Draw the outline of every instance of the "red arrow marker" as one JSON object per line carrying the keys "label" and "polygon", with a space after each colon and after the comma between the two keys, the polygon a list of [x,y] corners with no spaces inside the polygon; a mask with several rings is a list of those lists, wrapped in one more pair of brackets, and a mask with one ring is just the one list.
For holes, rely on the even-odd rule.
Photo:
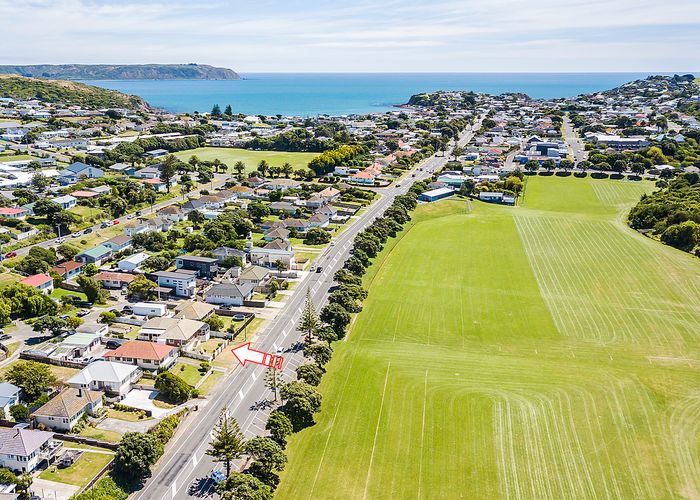
{"label": "red arrow marker", "polygon": [[283,357],[256,350],[250,348],[250,342],[249,342],[232,349],[232,352],[242,366],[245,366],[247,362],[258,364],[278,369],[282,369]]}

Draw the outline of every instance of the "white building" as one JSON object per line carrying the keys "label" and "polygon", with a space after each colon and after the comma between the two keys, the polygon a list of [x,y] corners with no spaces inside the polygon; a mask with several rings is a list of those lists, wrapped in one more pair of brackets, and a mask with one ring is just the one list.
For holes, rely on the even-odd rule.
{"label": "white building", "polygon": [[139,302],[132,305],[131,307],[134,315],[143,316],[162,317],[166,315],[167,311],[167,306],[164,304],[149,302]]}
{"label": "white building", "polygon": [[48,432],[23,428],[8,428],[0,427],[0,467],[7,468],[15,471],[32,472],[40,463],[53,457],[61,447],[63,443],[53,441],[53,432]]}
{"label": "white building", "polygon": [[141,377],[142,371],[139,367],[133,365],[102,360],[98,360],[90,364],[66,382],[72,387],[104,392],[122,397],[129,393],[133,384]]}

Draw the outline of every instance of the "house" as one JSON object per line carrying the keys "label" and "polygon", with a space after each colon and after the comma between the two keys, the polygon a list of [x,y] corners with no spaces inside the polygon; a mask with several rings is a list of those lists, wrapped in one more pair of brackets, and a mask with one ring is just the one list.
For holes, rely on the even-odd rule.
{"label": "house", "polygon": [[175,223],[185,220],[186,216],[184,212],[180,208],[175,205],[170,205],[158,211],[158,215],[163,218]]}
{"label": "house", "polygon": [[25,217],[30,214],[29,210],[25,208],[20,208],[0,207],[0,218],[15,219],[21,219]]}
{"label": "house", "polygon": [[361,171],[349,177],[349,181],[357,184],[374,185],[376,177],[373,173],[366,171]]}
{"label": "house", "polygon": [[251,199],[255,197],[254,189],[250,187],[244,186],[235,186],[230,189],[238,198],[245,199]]}
{"label": "house", "polygon": [[75,359],[80,358],[85,358],[101,344],[101,334],[77,332],[64,338],[57,349],[66,354],[66,357]]}
{"label": "house", "polygon": [[10,413],[9,411],[12,406],[19,403],[19,397],[21,390],[19,387],[7,382],[0,382],[0,419],[10,419]]}
{"label": "house", "polygon": [[130,272],[137,271],[140,265],[148,259],[150,255],[144,252],[138,252],[128,257],[123,259],[118,262],[118,268],[122,271],[126,271]]}
{"label": "house", "polygon": [[308,199],[306,199],[304,203],[306,207],[311,209],[315,209],[319,208],[327,203],[327,200],[317,193],[313,193]]}
{"label": "house", "polygon": [[156,277],[159,286],[173,289],[177,296],[190,297],[195,294],[196,286],[196,276],[197,272],[183,269],[174,272],[168,271],[160,271],[152,274]]}
{"label": "house", "polygon": [[[151,179],[146,179],[143,181],[143,185],[152,187],[155,191],[160,192],[165,192],[168,188],[168,184],[164,181],[159,178],[155,178]],[[175,178],[170,178],[170,188],[178,184]]]}
{"label": "house", "polygon": [[267,241],[272,241],[276,239],[288,240],[290,233],[290,231],[282,227],[275,227],[266,231],[263,235],[263,239]]}
{"label": "house", "polygon": [[110,395],[114,395],[122,397],[129,393],[133,384],[137,382],[141,376],[142,370],[136,366],[128,364],[114,362],[101,359],[91,363],[68,380],[67,383],[71,388],[96,391],[102,391]]}
{"label": "house", "polygon": [[298,188],[302,183],[298,181],[292,179],[282,178],[279,178],[268,181],[265,188],[269,190],[282,191],[284,190]]}
{"label": "house", "polygon": [[214,195],[203,195],[197,200],[206,208],[213,209],[217,209],[222,208],[225,204],[224,200],[218,196]]}
{"label": "house", "polygon": [[269,207],[272,213],[278,214],[283,212],[291,215],[295,215],[299,212],[299,207],[287,202],[274,202],[269,205]]}
{"label": "house", "polygon": [[252,297],[254,290],[254,285],[250,283],[235,284],[233,283],[223,283],[213,285],[204,292],[205,302],[212,304],[238,306],[242,306],[244,302],[248,300]]}
{"label": "house", "polygon": [[204,203],[199,201],[200,200],[189,200],[189,201],[183,204],[181,208],[186,213],[188,213],[194,210],[198,210],[200,211],[206,208]]}
{"label": "house", "polygon": [[144,179],[160,179],[161,172],[159,166],[147,166],[135,172],[133,176],[137,178]]}
{"label": "house", "polygon": [[105,262],[112,258],[112,250],[104,245],[99,245],[75,255],[75,260],[86,264],[92,263],[99,267]]}
{"label": "house", "polygon": [[84,263],[71,260],[58,264],[50,270],[65,279],[69,279],[78,275],[83,271],[84,267]]}
{"label": "house", "polygon": [[176,308],[176,313],[174,317],[180,319],[187,319],[199,321],[203,321],[214,313],[215,307],[203,302],[186,301],[180,304]]}
{"label": "house", "polygon": [[148,320],[142,327],[138,335],[138,339],[183,348],[187,348],[196,344],[200,341],[206,341],[209,337],[209,325],[200,321],[182,318],[157,317]]}
{"label": "house", "polygon": [[109,328],[107,324],[99,323],[88,322],[80,325],[74,330],[78,333],[82,333],[100,336],[106,336],[109,332]]}
{"label": "house", "polygon": [[265,282],[268,278],[271,272],[267,268],[255,265],[252,265],[243,270],[239,278],[239,283],[244,284],[251,284],[257,286],[263,286]]}
{"label": "house", "polygon": [[94,279],[100,282],[104,288],[113,289],[123,289],[136,279],[136,275],[120,272],[103,271],[95,275]]}
{"label": "house", "polygon": [[163,368],[166,369],[172,366],[175,362],[178,356],[179,351],[178,347],[152,342],[138,340],[134,340],[125,343],[113,351],[107,352],[104,356],[106,359],[135,365],[143,369],[153,371]]}
{"label": "house", "polygon": [[114,172],[127,175],[131,175],[135,172],[135,168],[130,165],[122,163],[116,163],[107,168]]}
{"label": "house", "polygon": [[103,245],[111,250],[115,253],[120,252],[132,246],[132,238],[127,235],[118,235],[106,241],[101,245]]}
{"label": "house", "polygon": [[331,186],[330,186],[317,193],[322,198],[328,203],[332,202],[336,200],[340,197],[341,191]]}
{"label": "house", "polygon": [[157,303],[149,302],[138,302],[131,305],[131,310],[134,315],[152,317],[164,317],[167,313],[167,308],[166,304]]}
{"label": "house", "polygon": [[[278,262],[282,262],[286,269],[291,269],[295,264],[293,251],[289,248],[284,248],[288,245],[280,240],[274,240],[264,247],[251,249],[250,254],[251,263],[257,266],[263,266],[273,268],[277,267]],[[277,243],[281,241],[281,245]]]}
{"label": "house", "polygon": [[242,263],[246,263],[247,255],[244,251],[234,248],[228,247],[217,247],[211,251],[211,252],[220,264],[228,257],[232,256],[236,256],[240,258]]}
{"label": "house", "polygon": [[146,156],[152,158],[157,158],[169,155],[169,151],[165,149],[156,149],[149,151],[145,152],[144,156]]}
{"label": "house", "polygon": [[82,190],[78,190],[71,193],[69,195],[79,199],[87,199],[94,198],[100,196],[99,193],[93,192],[94,191]]}
{"label": "house", "polygon": [[216,273],[218,269],[218,260],[215,258],[187,255],[183,255],[176,258],[176,268],[180,269],[196,271],[199,278],[211,279]]}
{"label": "house", "polygon": [[70,195],[65,195],[63,196],[54,198],[50,201],[59,205],[63,209],[69,209],[77,205],[77,199]]}
{"label": "house", "polygon": [[420,194],[417,198],[422,201],[431,202],[453,196],[456,193],[453,189],[446,187],[430,190]]}
{"label": "house", "polygon": [[101,185],[91,188],[89,188],[89,191],[96,193],[99,195],[104,195],[108,194],[112,192],[112,190],[111,186],[105,185]]}
{"label": "house", "polygon": [[[257,176],[251,176],[246,179],[245,182],[253,188],[255,188],[259,187],[263,185],[267,182],[266,180]],[[235,190],[235,186],[233,189]]]}
{"label": "house", "polygon": [[32,417],[36,424],[42,424],[47,428],[59,431],[68,432],[76,425],[85,414],[92,415],[96,415],[102,408],[102,404],[103,392],[71,387],[63,391],[32,413]]}
{"label": "house", "polygon": [[50,276],[46,274],[40,273],[22,279],[18,282],[21,284],[33,287],[41,291],[46,294],[52,293],[54,289],[53,280]]}
{"label": "house", "polygon": [[63,185],[76,184],[79,180],[86,179],[99,178],[104,177],[104,171],[93,166],[80,162],[75,162],[70,165],[64,170],[59,173],[57,180]]}
{"label": "house", "polygon": [[167,231],[172,227],[173,223],[169,220],[162,217],[153,217],[155,218],[137,222],[131,222],[124,226],[124,234],[133,238],[134,235],[148,232],[161,231]]}
{"label": "house", "polygon": [[25,428],[12,428],[0,427],[0,467],[7,468],[15,471],[28,472],[34,471],[44,460],[49,461],[62,449],[62,443],[52,440],[55,433]]}
{"label": "house", "polygon": [[307,221],[309,228],[317,227],[318,228],[323,228],[328,226],[330,221],[330,217],[324,214],[314,213]]}

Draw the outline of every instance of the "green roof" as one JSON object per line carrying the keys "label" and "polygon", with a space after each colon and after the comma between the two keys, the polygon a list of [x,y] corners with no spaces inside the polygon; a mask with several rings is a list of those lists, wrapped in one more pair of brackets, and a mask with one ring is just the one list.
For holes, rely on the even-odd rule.
{"label": "green roof", "polygon": [[99,245],[88,250],[81,252],[80,256],[81,255],[85,255],[93,258],[97,258],[111,252],[111,249],[103,245]]}

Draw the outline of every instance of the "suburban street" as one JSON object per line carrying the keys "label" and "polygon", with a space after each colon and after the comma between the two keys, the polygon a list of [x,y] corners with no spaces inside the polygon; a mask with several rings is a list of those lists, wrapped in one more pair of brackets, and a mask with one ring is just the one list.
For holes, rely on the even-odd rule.
{"label": "suburban street", "polygon": [[587,159],[587,153],[585,150],[584,145],[575,132],[571,121],[568,116],[564,116],[563,126],[564,134],[564,140],[572,160],[575,165]]}
{"label": "suburban street", "polygon": [[[235,366],[198,412],[191,414],[155,468],[143,489],[132,496],[137,500],[183,498],[211,496],[215,490],[208,478],[212,470],[221,468],[222,464],[216,464],[205,453],[218,417],[224,406],[235,417],[247,438],[264,433],[264,428],[270,408],[267,402],[273,400],[273,394],[264,384],[265,367],[250,364],[245,367]],[[309,290],[317,311],[322,307],[333,284],[333,275],[342,266],[350,251],[354,237],[385,211],[397,195],[406,193],[413,182],[428,178],[447,161],[448,156],[432,156],[421,163],[413,171],[415,178],[409,173],[391,187],[378,191],[380,198],[345,231],[334,239],[334,245],[327,247],[314,264],[323,271],[309,273],[296,287],[281,312],[256,338],[251,347],[257,350],[273,353],[279,348],[284,348],[283,381],[292,381],[295,377],[296,368],[304,361],[301,346],[302,334],[295,329],[300,318],[307,290]],[[480,126],[480,121],[460,139],[459,144],[466,144]]]}

